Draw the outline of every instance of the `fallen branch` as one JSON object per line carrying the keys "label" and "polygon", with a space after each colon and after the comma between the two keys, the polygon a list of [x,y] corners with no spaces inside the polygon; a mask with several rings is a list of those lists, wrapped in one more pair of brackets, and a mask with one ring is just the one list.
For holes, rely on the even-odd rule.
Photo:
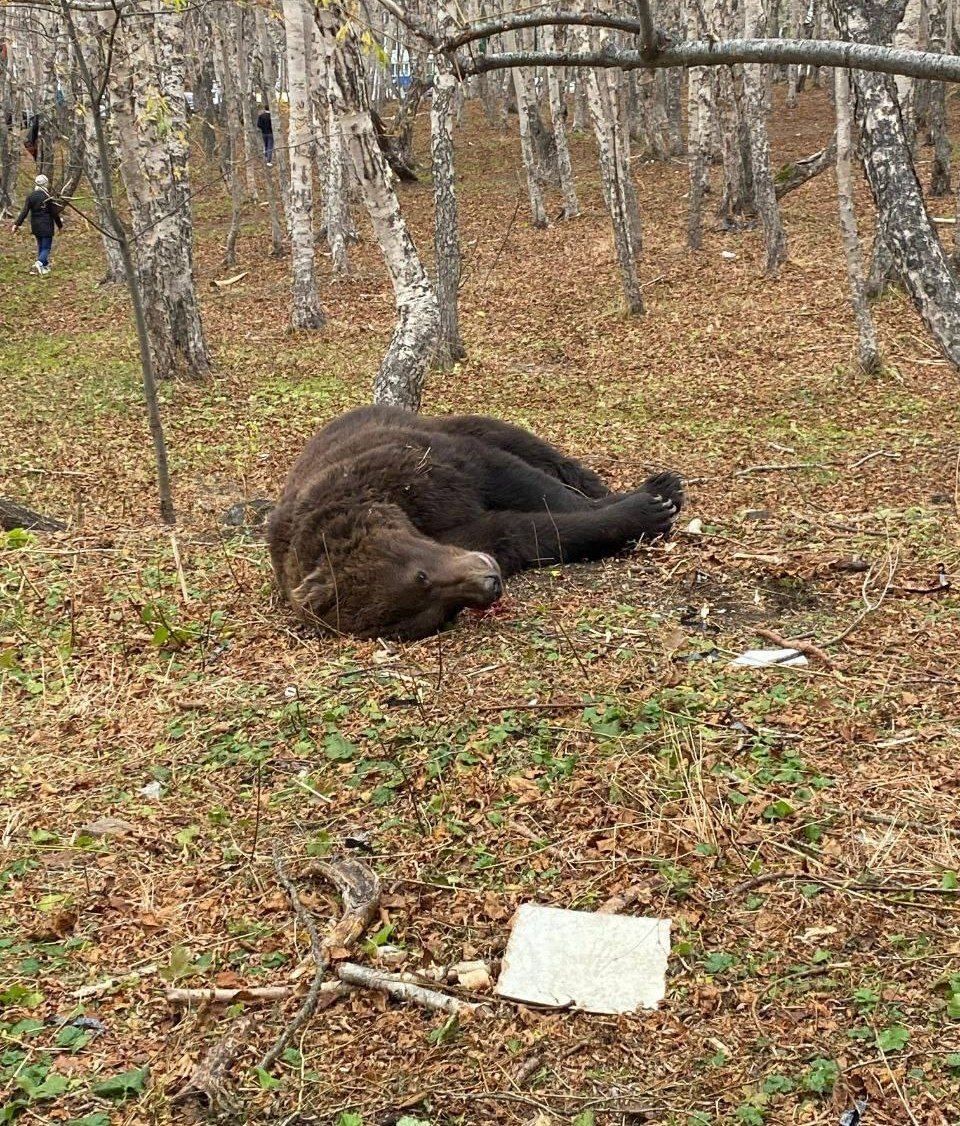
{"label": "fallen branch", "polygon": [[809,641],[785,639],[778,631],[757,627],[753,630],[757,635],[766,639],[782,648],[794,650],[819,661],[829,668],[834,668],[832,660],[821,648]]}
{"label": "fallen branch", "polygon": [[195,1068],[183,1087],[171,1097],[171,1102],[176,1103],[192,1097],[202,1097],[211,1110],[217,1113],[238,1114],[238,1107],[227,1091],[227,1074],[236,1056],[248,1040],[254,1021],[252,1014],[244,1014],[233,1021],[222,1038],[212,1046]]}
{"label": "fallen branch", "polygon": [[806,463],[774,464],[755,465],[734,472],[734,477],[741,477],[757,473],[762,473],[816,469],[828,469],[832,467],[823,463]]}
{"label": "fallen branch", "polygon": [[892,554],[888,553],[887,560],[887,576],[884,587],[876,601],[871,604],[867,594],[870,582],[874,572],[872,566],[865,576],[862,587],[862,595],[865,607],[843,631],[827,641],[822,642],[822,647],[826,649],[842,642],[871,614],[880,608],[890,589],[897,569],[898,561]]}
{"label": "fallen branch", "polygon": [[733,895],[738,896],[769,883],[791,883],[802,880],[807,883],[821,885],[832,890],[857,894],[873,894],[877,895],[898,894],[906,894],[960,897],[960,890],[933,885],[912,885],[891,883],[871,884],[848,882],[829,876],[821,876],[808,872],[784,871],[778,870],[755,877],[737,886],[733,891]]}
{"label": "fallen branch", "polygon": [[807,157],[782,167],[775,175],[775,193],[778,200],[801,186],[834,165],[836,154],[836,135],[835,131],[830,143],[823,149]]}
{"label": "fallen branch", "polygon": [[352,947],[372,920],[379,904],[380,884],[375,874],[365,864],[349,859],[318,863],[315,868],[339,889],[344,907],[344,913],[325,941],[321,939],[312,915],[302,904],[295,886],[288,876],[275,842],[273,852],[274,866],[278,880],[289,896],[296,918],[309,935],[315,970],[312,982],[301,1006],[260,1061],[259,1067],[267,1072],[274,1065],[294,1036],[307,1022],[315,1012],[322,992],[323,977],[330,963],[332,950]]}
{"label": "fallen branch", "polygon": [[295,988],[288,986],[276,986],[274,987],[242,987],[230,989],[222,988],[171,988],[166,991],[166,1000],[172,1004],[224,1004],[236,1002],[273,1002],[287,999],[296,992]]}
{"label": "fallen branch", "polygon": [[901,454],[884,450],[877,450],[862,457],[848,467],[848,471],[852,471],[873,460],[879,457],[883,457],[892,460],[900,460]]}
{"label": "fallen branch", "polygon": [[18,529],[32,530],[38,532],[51,532],[64,530],[67,526],[58,520],[44,516],[31,510],[8,499],[0,498],[0,529],[7,531]]}
{"label": "fallen branch", "polygon": [[479,1009],[480,1005],[459,999],[422,986],[409,975],[391,974],[345,961],[337,967],[337,973],[341,981],[354,986],[380,991],[398,1000],[415,1003],[428,1010],[444,1012],[449,1015],[459,1015]]}

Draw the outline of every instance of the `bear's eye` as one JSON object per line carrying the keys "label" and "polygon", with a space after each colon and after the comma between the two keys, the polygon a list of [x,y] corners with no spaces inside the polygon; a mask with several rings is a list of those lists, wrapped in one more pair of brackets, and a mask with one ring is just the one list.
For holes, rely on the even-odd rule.
{"label": "bear's eye", "polygon": [[423,587],[429,586],[429,577],[424,570],[419,570],[415,577],[417,584]]}

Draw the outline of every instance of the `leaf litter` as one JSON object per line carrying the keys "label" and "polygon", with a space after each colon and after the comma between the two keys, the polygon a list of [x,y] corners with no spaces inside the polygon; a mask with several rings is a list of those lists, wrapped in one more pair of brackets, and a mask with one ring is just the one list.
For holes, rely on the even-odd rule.
{"label": "leaf litter", "polygon": [[[678,466],[690,480],[691,534],[596,565],[517,580],[503,613],[468,620],[455,633],[406,647],[312,638],[299,631],[272,593],[265,549],[255,536],[225,534],[219,516],[232,505],[275,496],[290,461],[320,420],[364,400],[392,326],[392,299],[368,230],[347,280],[322,286],[331,323],[316,335],[286,329],[286,265],[265,257],[263,219],[239,247],[239,265],[257,279],[213,292],[226,202],[206,197],[199,206],[197,264],[217,373],[212,383],[163,388],[178,505],[185,597],[168,536],[158,528],[125,299],[93,288],[100,269],[95,233],[71,230],[58,257],[56,330],[38,335],[29,287],[6,249],[0,267],[11,284],[0,399],[3,493],[72,523],[70,531],[18,540],[0,559],[0,1042],[3,1097],[50,1123],[167,1122],[195,1112],[170,1101],[241,1015],[228,1006],[167,1004],[168,979],[185,988],[298,987],[289,1000],[253,1009],[232,1071],[235,1094],[250,1118],[330,1123],[435,1122],[621,1121],[627,1112],[674,1124],[835,1122],[866,1098],[869,1123],[948,1123],[960,1097],[958,603],[957,376],[938,362],[905,298],[895,292],[875,307],[887,370],[874,380],[858,376],[829,174],[783,201],[791,257],[778,282],[764,280],[759,235],[708,233],[702,258],[684,248],[684,167],[638,164],[649,316],[632,323],[621,314],[611,244],[588,140],[573,138],[585,217],[538,233],[511,221],[520,189],[516,139],[489,132],[472,105],[459,155],[464,244],[472,247],[461,301],[468,360],[429,379],[426,409],[492,412],[534,428],[625,488],[657,466]],[[476,960],[498,971],[514,909],[528,901],[588,912],[615,898],[631,913],[673,920],[666,999],[658,1010],[608,1017],[497,1003],[483,1019],[430,1013],[366,991],[348,993],[314,1015],[268,1075],[255,1065],[299,1004],[311,974],[310,945],[272,871],[274,841],[294,874],[359,838],[384,887],[379,916],[360,952],[366,966],[443,977],[448,967]],[[762,641],[758,627],[826,648],[832,664],[738,676],[726,662]],[[818,149],[830,128],[830,105],[818,90],[774,118],[777,160]],[[429,191],[402,191],[421,249],[430,245]],[[324,932],[340,908],[319,886],[303,899]],[[58,1043],[58,1029],[79,1016],[104,1031]],[[754,466],[791,463],[811,469],[743,473]]]}

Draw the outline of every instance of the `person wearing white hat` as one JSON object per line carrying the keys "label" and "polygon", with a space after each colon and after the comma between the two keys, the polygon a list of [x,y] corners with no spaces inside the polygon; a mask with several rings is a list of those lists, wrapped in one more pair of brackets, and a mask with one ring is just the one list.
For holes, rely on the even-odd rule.
{"label": "person wearing white hat", "polygon": [[31,268],[32,272],[44,277],[50,273],[49,259],[56,227],[62,229],[63,224],[59,209],[48,190],[49,182],[45,174],[35,176],[34,189],[27,197],[23,209],[13,225],[13,231],[16,232],[29,215],[31,224],[31,230],[37,241],[37,260]]}

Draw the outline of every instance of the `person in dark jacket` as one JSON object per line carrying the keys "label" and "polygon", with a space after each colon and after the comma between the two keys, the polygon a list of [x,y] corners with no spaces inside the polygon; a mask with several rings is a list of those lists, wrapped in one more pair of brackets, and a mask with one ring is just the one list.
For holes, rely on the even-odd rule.
{"label": "person in dark jacket", "polygon": [[274,140],[271,116],[268,109],[264,109],[259,114],[257,118],[257,127],[261,133],[263,139],[265,159],[268,167],[272,166],[274,147]]}
{"label": "person in dark jacket", "polygon": [[31,225],[31,230],[37,241],[37,259],[30,271],[45,277],[50,272],[49,259],[53,241],[55,227],[62,229],[63,225],[59,210],[48,190],[49,183],[47,177],[41,174],[36,177],[34,190],[27,196],[23,209],[13,225],[13,232],[17,231],[29,214]]}

